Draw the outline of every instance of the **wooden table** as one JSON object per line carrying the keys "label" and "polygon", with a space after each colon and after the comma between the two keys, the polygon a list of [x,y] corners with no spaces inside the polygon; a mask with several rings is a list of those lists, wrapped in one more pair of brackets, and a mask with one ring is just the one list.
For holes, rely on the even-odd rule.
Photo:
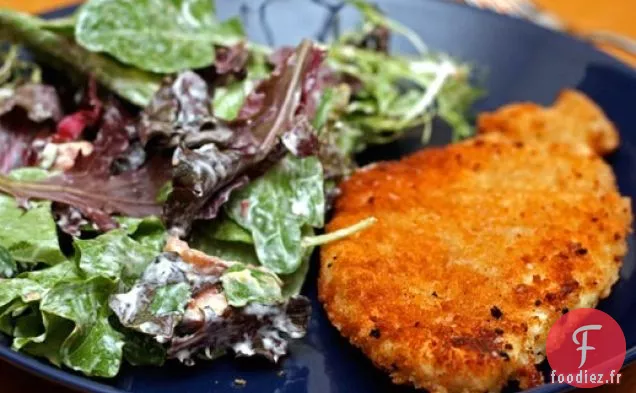
{"label": "wooden table", "polygon": [[[636,14],[636,0],[536,0],[538,4],[555,13],[573,26],[576,30],[585,31],[596,29],[609,30],[636,38],[636,24],[633,19]],[[40,392],[57,393],[67,393],[71,391],[46,382],[4,363],[0,362],[0,391],[7,393]],[[0,0],[0,7],[6,7],[36,13],[75,3],[78,0]],[[636,366],[623,371],[623,377],[620,385],[602,387],[590,391],[596,393],[631,393],[636,392]],[[603,48],[631,64],[636,66],[636,57],[612,48]]]}

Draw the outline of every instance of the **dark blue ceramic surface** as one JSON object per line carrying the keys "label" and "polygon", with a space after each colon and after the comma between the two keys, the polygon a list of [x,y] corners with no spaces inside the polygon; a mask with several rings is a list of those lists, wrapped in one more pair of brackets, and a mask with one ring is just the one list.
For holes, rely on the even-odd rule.
{"label": "dark blue ceramic surface", "polygon": [[[412,27],[433,48],[447,52],[479,66],[484,76],[488,96],[478,104],[477,110],[492,109],[512,101],[527,100],[546,104],[551,103],[558,91],[565,87],[578,87],[598,102],[620,129],[622,140],[621,149],[609,159],[617,176],[621,191],[625,195],[636,197],[636,72],[612,58],[575,39],[539,28],[531,24],[454,4],[432,0],[385,0],[377,2],[389,15]],[[94,392],[153,392],[203,393],[214,392],[271,393],[337,393],[412,392],[410,388],[393,386],[384,374],[376,370],[368,360],[348,344],[330,324],[316,298],[317,267],[315,262],[304,291],[312,299],[314,309],[308,336],[291,347],[291,355],[278,367],[264,362],[221,360],[189,368],[172,362],[161,368],[124,368],[118,378],[111,380],[92,380],[52,367],[45,363],[10,350],[0,337],[0,357],[48,379],[79,389]],[[321,32],[328,13],[319,3],[329,3],[325,0],[286,0],[270,1],[267,8],[258,7],[263,1],[218,0],[217,7],[221,18],[241,14],[246,17],[250,38],[263,42],[273,38],[276,44],[293,44],[307,36],[314,37]],[[618,320],[625,333],[628,351],[626,363],[636,360],[636,291],[634,239],[630,237],[630,250],[621,273],[621,278],[610,297],[599,306]],[[403,143],[392,147],[376,149],[364,159],[382,159],[414,149]],[[569,389],[563,385],[546,385],[530,391],[536,393],[561,392]],[[343,10],[342,23],[344,27],[356,22],[354,11]],[[233,381],[240,377],[248,382],[245,387],[235,387]],[[407,43],[397,40],[395,50],[409,50]],[[67,15],[72,9],[55,11],[51,16]],[[269,22],[263,26],[262,18]]]}

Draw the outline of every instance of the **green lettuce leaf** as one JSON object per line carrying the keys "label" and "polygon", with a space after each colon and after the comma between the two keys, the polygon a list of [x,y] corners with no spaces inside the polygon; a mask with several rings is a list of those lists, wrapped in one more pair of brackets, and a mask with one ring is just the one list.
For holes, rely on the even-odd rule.
{"label": "green lettuce leaf", "polygon": [[96,80],[106,87],[134,104],[141,106],[147,105],[154,94],[158,90],[162,76],[126,66],[111,57],[92,52],[83,48],[67,37],[67,32],[49,29],[43,24],[43,20],[31,15],[2,8],[0,12],[0,37],[7,40],[24,46],[47,59],[47,66],[52,66],[64,72],[72,70],[81,74],[94,76]]}
{"label": "green lettuce leaf", "polygon": [[61,281],[76,279],[78,275],[74,262],[66,261],[52,267],[36,271],[22,273],[17,278],[9,279],[0,279],[0,330],[11,335],[15,324],[14,318],[22,314],[22,312],[33,304],[39,302],[51,288]]}
{"label": "green lettuce leaf", "polygon": [[300,294],[307,277],[310,266],[311,257],[313,249],[312,247],[305,255],[300,265],[296,271],[287,275],[280,275],[280,279],[283,281],[282,292],[283,298],[287,299]]}
{"label": "green lettuce leaf", "polygon": [[12,349],[25,352],[38,357],[43,357],[59,367],[62,363],[60,349],[69,335],[72,333],[74,326],[73,322],[47,313],[40,315],[42,327],[44,331],[40,334],[34,335],[30,337],[18,337],[14,339]]}
{"label": "green lettuce leaf", "polygon": [[15,326],[13,331],[14,341],[26,338],[34,337],[42,333],[44,329],[37,304],[33,303],[18,316],[15,320]]}
{"label": "green lettuce leaf", "polygon": [[50,265],[54,265],[66,259],[59,247],[55,222],[51,213],[51,202],[30,202],[29,210],[22,209],[14,198],[4,195],[0,195],[0,219],[2,223],[0,230],[0,245],[7,250],[15,261],[26,263],[37,263],[41,262]]}
{"label": "green lettuce leaf", "polygon": [[17,299],[5,305],[0,308],[0,332],[4,333],[8,335],[12,335],[13,333],[15,322],[15,318],[19,316],[29,308],[29,305],[20,299]]}
{"label": "green lettuce leaf", "polygon": [[41,302],[40,307],[42,313],[61,318],[73,323],[74,327],[59,349],[62,363],[72,369],[92,376],[107,377],[113,377],[118,373],[122,360],[124,343],[122,334],[116,331],[108,322],[110,311],[107,305],[108,297],[114,289],[114,284],[109,280],[102,277],[96,277],[88,280],[77,280],[60,283],[46,293]]}
{"label": "green lettuce leaf", "polygon": [[193,231],[197,235],[193,237],[201,236],[222,241],[243,243],[253,245],[253,240],[250,232],[239,225],[233,220],[224,215],[213,220],[201,221],[195,224]]}
{"label": "green lettuce leaf", "polygon": [[119,229],[108,232],[93,239],[85,240],[81,239],[75,240],[76,258],[79,268],[89,277],[105,277],[115,281],[120,281],[127,287],[132,286],[137,278],[141,275],[146,267],[155,257],[158,253],[153,249],[145,246],[128,236],[125,230]]}
{"label": "green lettuce leaf", "polygon": [[157,253],[162,251],[166,241],[166,230],[160,218],[154,216],[150,216],[142,219],[129,217],[119,217],[117,220],[121,228],[126,230],[127,233],[136,241],[147,247],[157,251]]}
{"label": "green lettuce leaf", "polygon": [[302,229],[305,225],[316,227],[323,227],[325,207],[323,171],[319,160],[315,157],[302,158],[286,157],[262,176],[237,192],[226,206],[226,210],[231,218],[240,225],[251,232],[259,261],[265,267],[278,274],[290,274],[296,271],[302,263],[303,250],[301,245]]}
{"label": "green lettuce leaf", "polygon": [[232,266],[223,273],[221,280],[226,298],[230,305],[236,307],[242,307],[250,303],[275,304],[283,301],[282,290],[281,288],[282,282],[275,274],[264,269],[240,263]]}
{"label": "green lettuce leaf", "polygon": [[0,281],[0,326],[3,331],[14,336],[12,348],[40,357],[44,357],[58,366],[63,365],[91,376],[112,377],[116,375],[120,367],[122,357],[123,335],[113,329],[108,320],[110,312],[107,306],[107,299],[115,288],[115,283],[103,277],[86,279],[82,278],[74,262],[66,261],[53,267],[20,274],[17,278]]}
{"label": "green lettuce leaf", "polygon": [[199,250],[209,255],[215,256],[227,261],[235,261],[257,266],[260,264],[253,244],[234,241],[225,241],[216,239],[206,233],[194,232],[191,243],[192,248]]}
{"label": "green lettuce leaf", "polygon": [[39,301],[45,291],[45,288],[36,282],[28,279],[20,278],[16,278],[12,279],[0,279],[0,308],[8,305],[18,299],[25,303]]}
{"label": "green lettuce leaf", "polygon": [[215,89],[213,104],[214,115],[224,120],[233,120],[238,116],[239,112],[243,105],[247,96],[253,88],[253,82],[249,80],[238,81],[224,87],[219,87]]}
{"label": "green lettuce leaf", "polygon": [[[51,202],[28,202],[28,209],[23,209],[13,197],[0,193],[0,219],[2,223],[0,230],[0,247],[9,252],[10,260],[0,249],[0,276],[12,266],[11,260],[27,263],[37,263],[41,262],[50,265],[54,265],[66,259],[59,247],[55,222],[51,212]],[[12,171],[9,175],[10,179],[29,181],[41,180],[50,175],[47,171],[37,168],[23,168]]]}
{"label": "green lettuce leaf", "polygon": [[183,70],[201,68],[213,64],[215,57],[214,44],[231,45],[242,39],[244,35],[240,24],[235,19],[225,23],[220,23],[215,19],[213,2],[209,0],[174,0],[170,1],[156,0],[89,0],[78,12],[75,33],[77,42],[86,49],[95,52],[106,52],[122,62],[141,69],[157,73],[175,73]]}
{"label": "green lettuce leaf", "polygon": [[[260,266],[250,233],[241,227],[232,220],[226,217],[222,217],[217,220],[200,222],[195,225],[192,234],[190,246],[207,254],[215,256],[227,261],[235,261],[254,266]],[[305,281],[309,269],[311,256],[315,247],[304,247],[304,254],[299,268],[293,273],[279,276],[283,283],[282,290],[282,297],[286,299],[299,294]],[[304,237],[313,234],[311,227],[306,227],[303,233]]]}
{"label": "green lettuce leaf", "polygon": [[0,278],[9,278],[16,274],[17,268],[16,262],[10,252],[4,247],[0,245]]}
{"label": "green lettuce leaf", "polygon": [[22,273],[18,277],[30,280],[41,285],[44,288],[51,288],[59,282],[72,280],[80,278],[80,274],[74,262],[68,260],[64,262],[49,268]]}
{"label": "green lettuce leaf", "polygon": [[204,221],[197,222],[194,226],[191,235],[190,246],[209,255],[215,256],[227,261],[235,261],[257,266],[260,265],[254,246],[252,237],[250,233],[224,214],[214,220]]}
{"label": "green lettuce leaf", "polygon": [[89,277],[101,276],[116,281],[121,281],[126,289],[130,288],[141,275],[147,266],[161,251],[165,242],[165,229],[158,218],[153,217],[143,219],[123,218],[118,218],[121,228],[103,234],[93,239],[78,239],[74,242],[76,251],[75,258],[80,269]]}
{"label": "green lettuce leaf", "polygon": [[[290,274],[279,276],[283,283],[282,290],[282,294],[285,299],[288,299],[294,296],[299,295],[306,280],[313,252],[315,248],[313,245],[308,247],[303,247],[303,251],[302,262],[296,271]],[[314,230],[309,226],[305,226],[303,229],[303,239],[314,234]]]}

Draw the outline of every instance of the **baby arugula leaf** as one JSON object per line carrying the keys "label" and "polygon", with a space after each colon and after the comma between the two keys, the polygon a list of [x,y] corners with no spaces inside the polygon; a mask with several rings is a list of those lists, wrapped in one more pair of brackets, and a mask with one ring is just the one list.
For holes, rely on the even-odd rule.
{"label": "baby arugula leaf", "polygon": [[301,244],[302,228],[306,225],[322,227],[324,218],[325,206],[322,166],[316,157],[303,158],[287,157],[263,175],[238,191],[226,207],[229,216],[240,225],[251,232],[259,260],[263,266],[279,274],[289,274],[295,272],[301,264],[303,252]]}
{"label": "baby arugula leaf", "polygon": [[423,53],[427,51],[426,45],[419,36],[419,35],[406,26],[405,26],[398,22],[387,17],[380,12],[375,5],[365,0],[347,0],[346,2],[354,6],[363,16],[368,23],[362,28],[363,33],[367,33],[376,26],[380,26],[400,34],[406,37],[419,52]]}
{"label": "baby arugula leaf", "polygon": [[214,44],[231,45],[243,39],[243,32],[240,25],[233,21],[228,24],[219,23],[214,16],[213,2],[209,0],[138,0],[134,1],[122,0],[89,0],[79,11],[75,28],[75,35],[79,44],[92,52],[106,52],[124,63],[132,65],[140,69],[158,73],[171,73],[205,67],[213,63],[215,58]]}

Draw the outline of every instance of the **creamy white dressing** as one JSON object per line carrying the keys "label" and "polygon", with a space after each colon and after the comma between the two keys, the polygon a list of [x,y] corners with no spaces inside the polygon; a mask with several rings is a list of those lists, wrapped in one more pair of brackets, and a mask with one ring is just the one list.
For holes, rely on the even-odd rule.
{"label": "creamy white dressing", "polygon": [[250,339],[247,335],[248,334],[244,334],[244,341],[241,341],[237,343],[232,346],[232,350],[237,354],[247,356],[251,356],[255,355],[255,352],[253,346],[253,340]]}
{"label": "creamy white dressing", "polygon": [[125,324],[132,323],[140,308],[149,302],[149,300],[146,295],[144,287],[135,285],[129,292],[115,295],[112,296],[109,304],[111,308],[119,318],[121,322]]}
{"label": "creamy white dressing", "polygon": [[304,200],[294,200],[292,203],[291,207],[292,213],[296,215],[305,217],[310,215],[311,211],[311,209],[307,200],[303,199]]}

